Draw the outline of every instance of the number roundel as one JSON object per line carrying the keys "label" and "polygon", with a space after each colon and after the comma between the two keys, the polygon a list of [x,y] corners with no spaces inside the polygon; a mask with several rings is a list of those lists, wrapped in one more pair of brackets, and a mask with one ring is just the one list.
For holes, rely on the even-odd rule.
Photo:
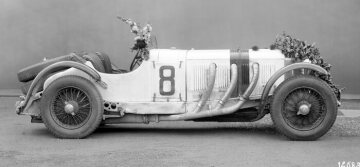
{"label": "number roundel", "polygon": [[[160,95],[164,95],[167,96],[173,95],[175,92],[175,79],[174,81],[175,73],[175,68],[172,66],[161,66],[159,70],[159,74],[160,78],[159,83],[159,87]],[[165,91],[164,88],[164,82],[166,82],[166,81],[170,82],[171,87],[169,91]],[[164,76],[164,71],[166,70],[170,70],[170,76]]]}

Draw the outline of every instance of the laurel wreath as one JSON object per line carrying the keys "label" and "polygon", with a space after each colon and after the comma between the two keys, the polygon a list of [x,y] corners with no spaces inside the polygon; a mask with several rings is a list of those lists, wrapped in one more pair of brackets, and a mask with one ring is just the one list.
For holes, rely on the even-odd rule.
{"label": "laurel wreath", "polygon": [[271,49],[279,49],[286,56],[284,57],[290,58],[295,62],[302,62],[306,60],[307,59],[311,61],[311,63],[318,65],[325,69],[328,73],[328,75],[321,74],[317,72],[312,72],[311,74],[316,76],[322,79],[323,80],[331,87],[337,98],[339,102],[341,98],[341,93],[343,89],[344,88],[340,89],[337,87],[339,86],[334,84],[330,71],[332,66],[328,63],[324,61],[324,60],[320,55],[319,48],[315,47],[315,43],[311,44],[311,45],[306,42],[292,37],[284,32],[284,33],[281,34],[277,36],[275,42],[271,45]]}

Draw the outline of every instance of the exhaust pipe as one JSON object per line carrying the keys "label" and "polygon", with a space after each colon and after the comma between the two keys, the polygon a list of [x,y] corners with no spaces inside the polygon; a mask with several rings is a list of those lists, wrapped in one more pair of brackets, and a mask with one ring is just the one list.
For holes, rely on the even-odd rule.
{"label": "exhaust pipe", "polygon": [[224,105],[227,101],[236,86],[238,78],[237,64],[236,66],[236,64],[232,64],[231,67],[231,72],[232,70],[231,76],[231,80],[229,88],[227,90],[224,95],[218,102],[214,110],[218,110],[222,107],[224,106]]}
{"label": "exhaust pipe", "polygon": [[206,102],[209,98],[211,94],[215,83],[216,75],[216,65],[217,64],[213,63],[211,64],[210,65],[210,80],[207,88],[203,94],[202,95],[200,100],[196,106],[195,107],[193,111],[193,113],[196,113],[200,111],[205,104]]}

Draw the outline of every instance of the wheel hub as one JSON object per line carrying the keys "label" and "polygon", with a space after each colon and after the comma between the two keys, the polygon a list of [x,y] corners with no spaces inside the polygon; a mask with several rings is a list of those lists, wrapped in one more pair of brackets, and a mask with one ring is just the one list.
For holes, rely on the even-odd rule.
{"label": "wheel hub", "polygon": [[311,104],[305,101],[301,101],[303,102],[300,102],[298,109],[297,115],[308,115],[310,111],[311,105]]}
{"label": "wheel hub", "polygon": [[68,102],[67,100],[65,103],[64,109],[65,113],[69,114],[74,115],[78,112],[78,104],[76,102],[72,101]]}

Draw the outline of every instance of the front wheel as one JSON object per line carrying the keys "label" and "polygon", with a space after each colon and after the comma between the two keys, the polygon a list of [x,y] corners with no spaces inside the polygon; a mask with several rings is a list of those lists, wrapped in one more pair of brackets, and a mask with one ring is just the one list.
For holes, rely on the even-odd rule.
{"label": "front wheel", "polygon": [[56,136],[60,138],[84,138],[93,132],[99,125],[102,120],[103,112],[102,98],[93,84],[88,80],[78,76],[67,76],[56,79],[44,90],[41,100],[41,116],[44,123],[49,130]]}
{"label": "front wheel", "polygon": [[335,95],[329,86],[323,81],[312,76],[304,75],[293,77],[283,82],[275,91],[271,105],[271,116],[275,126],[278,131],[293,140],[315,140],[324,135],[333,125],[337,116],[337,103]]}

